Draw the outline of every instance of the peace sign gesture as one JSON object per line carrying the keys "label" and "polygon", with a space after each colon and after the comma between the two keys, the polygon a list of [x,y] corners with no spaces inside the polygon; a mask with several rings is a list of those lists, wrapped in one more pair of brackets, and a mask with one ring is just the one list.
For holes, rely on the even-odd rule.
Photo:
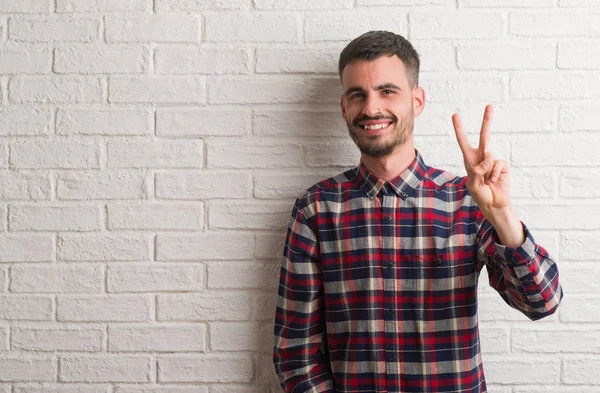
{"label": "peace sign gesture", "polygon": [[503,160],[496,160],[492,154],[488,149],[491,121],[493,116],[493,109],[492,105],[487,105],[485,109],[479,140],[479,145],[476,149],[471,146],[463,129],[459,115],[455,113],[452,117],[453,124],[458,142],[463,155],[464,162],[468,177],[467,187],[474,201],[484,213],[508,207],[510,203],[509,198],[509,167],[507,162]]}

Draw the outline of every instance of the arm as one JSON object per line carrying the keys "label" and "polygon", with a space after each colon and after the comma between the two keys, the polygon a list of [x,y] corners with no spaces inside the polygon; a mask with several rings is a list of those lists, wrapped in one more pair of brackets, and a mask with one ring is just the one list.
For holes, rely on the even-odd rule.
{"label": "arm", "polygon": [[281,268],[277,307],[275,317],[273,362],[282,387],[286,393],[323,392],[334,393],[333,377],[329,363],[325,334],[325,323],[323,303],[323,287],[320,264],[320,255],[317,237],[311,228],[307,218],[299,207],[299,200],[297,200],[292,212],[292,217],[289,224]]}
{"label": "arm", "polygon": [[[476,216],[479,227],[477,236],[478,260],[486,266],[488,273],[490,285],[497,290],[506,303],[520,311],[532,320],[538,320],[554,313],[563,297],[562,289],[559,283],[559,273],[556,265],[545,249],[536,243],[533,237],[525,225],[518,221],[518,230],[514,230],[512,234],[501,223],[498,231],[479,209]],[[503,241],[499,235],[500,230],[504,233],[503,239],[521,237],[523,240],[520,245],[512,247],[502,245]],[[515,223],[511,223],[508,228],[513,227]]]}

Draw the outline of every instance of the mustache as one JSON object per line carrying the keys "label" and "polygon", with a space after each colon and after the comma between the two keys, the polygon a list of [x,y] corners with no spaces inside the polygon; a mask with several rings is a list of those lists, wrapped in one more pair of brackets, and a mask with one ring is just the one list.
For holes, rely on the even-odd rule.
{"label": "mustache", "polygon": [[383,115],[380,115],[372,117],[362,114],[364,115],[359,115],[358,117],[353,120],[352,125],[355,127],[360,127],[359,123],[361,122],[373,120],[382,120],[384,119],[393,121],[395,124],[398,120],[397,116],[391,115],[387,116]]}

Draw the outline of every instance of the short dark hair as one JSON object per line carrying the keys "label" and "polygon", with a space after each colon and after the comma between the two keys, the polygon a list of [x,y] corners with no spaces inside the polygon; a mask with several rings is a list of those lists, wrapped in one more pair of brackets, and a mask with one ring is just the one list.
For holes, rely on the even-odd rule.
{"label": "short dark hair", "polygon": [[418,85],[420,62],[419,56],[417,52],[409,41],[400,35],[386,31],[371,31],[361,35],[350,42],[343,50],[340,55],[338,66],[340,80],[344,69],[349,64],[357,60],[362,60],[371,61],[386,55],[389,56],[397,55],[403,62],[407,70],[409,83],[414,87]]}

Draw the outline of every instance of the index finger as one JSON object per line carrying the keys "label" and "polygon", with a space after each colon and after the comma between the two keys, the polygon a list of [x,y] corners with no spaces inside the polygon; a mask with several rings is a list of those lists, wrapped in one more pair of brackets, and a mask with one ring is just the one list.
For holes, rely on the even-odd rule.
{"label": "index finger", "polygon": [[480,134],[479,149],[484,152],[488,150],[489,137],[490,133],[491,123],[493,116],[493,106],[490,104],[488,104],[485,109]]}
{"label": "index finger", "polygon": [[461,123],[460,117],[458,113],[453,113],[452,120],[456,135],[457,140],[464,157],[466,158],[467,153],[471,147],[466,134],[462,126],[462,121]]}

